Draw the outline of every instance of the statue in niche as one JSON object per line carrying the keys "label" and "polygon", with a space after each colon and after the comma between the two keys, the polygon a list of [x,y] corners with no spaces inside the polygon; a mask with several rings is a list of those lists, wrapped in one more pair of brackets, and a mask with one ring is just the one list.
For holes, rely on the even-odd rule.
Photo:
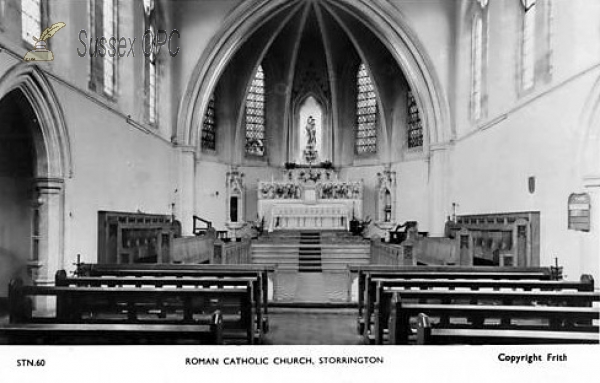
{"label": "statue in niche", "polygon": [[313,149],[316,145],[316,124],[315,120],[312,116],[308,116],[307,123],[305,129],[306,129],[307,137],[307,148],[309,149]]}
{"label": "statue in niche", "polygon": [[306,161],[310,164],[316,162],[317,158],[316,141],[316,121],[312,116],[308,116],[307,123],[305,127],[307,138],[307,142],[306,146],[304,150],[304,157]]}

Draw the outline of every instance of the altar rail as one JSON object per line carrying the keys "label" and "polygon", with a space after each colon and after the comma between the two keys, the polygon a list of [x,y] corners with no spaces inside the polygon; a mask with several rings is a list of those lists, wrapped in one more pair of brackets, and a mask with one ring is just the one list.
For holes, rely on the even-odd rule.
{"label": "altar rail", "polygon": [[215,256],[215,247],[216,247],[214,234],[206,234],[208,235],[190,237],[174,238],[171,252],[172,254],[171,258],[173,263],[194,264],[212,263]]}
{"label": "altar rail", "polygon": [[[375,265],[405,265],[403,256],[402,255],[403,253],[401,245],[391,244],[382,242],[379,240],[371,240],[370,264]],[[406,261],[412,266],[414,260],[410,259]]]}
{"label": "altar rail", "polygon": [[[473,264],[472,259],[468,257],[471,255],[470,247],[462,248],[460,246],[459,239],[451,238],[420,237],[410,238],[404,241],[400,244],[385,243],[378,240],[371,241],[371,253],[370,264],[375,265],[411,266],[424,265],[462,265],[469,266]],[[469,238],[471,234],[461,232]]]}
{"label": "altar rail", "polygon": [[214,246],[214,250],[215,254],[213,263],[218,264],[252,264],[251,240],[247,239],[243,239],[239,242],[231,242],[217,241]]}

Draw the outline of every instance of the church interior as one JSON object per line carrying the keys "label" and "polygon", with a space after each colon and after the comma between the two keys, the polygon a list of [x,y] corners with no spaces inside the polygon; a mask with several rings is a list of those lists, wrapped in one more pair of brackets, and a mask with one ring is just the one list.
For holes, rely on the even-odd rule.
{"label": "church interior", "polygon": [[600,161],[600,0],[84,0],[0,0],[0,344],[13,344],[481,344],[599,343],[600,309]]}

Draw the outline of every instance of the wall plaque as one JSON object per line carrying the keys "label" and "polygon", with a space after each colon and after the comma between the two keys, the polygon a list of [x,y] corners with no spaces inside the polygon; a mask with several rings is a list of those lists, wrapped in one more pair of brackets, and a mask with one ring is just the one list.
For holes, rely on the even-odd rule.
{"label": "wall plaque", "polygon": [[574,193],[569,196],[568,205],[568,229],[587,232],[590,232],[590,197],[587,193],[577,194]]}

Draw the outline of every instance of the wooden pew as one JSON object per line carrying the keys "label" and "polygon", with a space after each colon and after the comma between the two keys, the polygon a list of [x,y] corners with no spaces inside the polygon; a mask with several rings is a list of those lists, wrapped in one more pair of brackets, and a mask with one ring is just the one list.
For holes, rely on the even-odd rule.
{"label": "wooden pew", "polygon": [[[11,344],[169,344],[192,341],[203,344],[222,344],[223,336],[223,317],[219,310],[209,313],[210,320],[202,324],[193,317],[195,309],[193,302],[198,293],[190,290],[170,290],[109,288],[34,286],[25,286],[21,280],[12,280],[9,286],[9,324],[0,327],[0,338]],[[131,301],[136,302],[142,297],[148,302],[157,302],[169,297],[177,297],[182,299],[184,308],[183,318],[163,320],[155,320],[144,318]],[[57,309],[53,317],[35,316],[32,300],[41,297],[56,297]],[[93,301],[92,305],[108,304],[113,312],[123,311],[120,305],[124,303],[127,309],[126,316],[110,315],[102,317],[103,312],[99,309],[91,315],[83,315]]]}
{"label": "wooden pew", "polygon": [[[417,317],[417,344],[517,344],[600,343],[599,326],[591,321],[600,319],[600,307],[593,307],[589,303],[600,301],[600,292],[517,292],[507,298],[507,292],[466,292],[461,298],[471,299],[471,304],[429,303],[405,303],[405,292],[392,292],[389,344],[408,344],[411,333],[411,319]],[[540,301],[563,302],[564,306],[531,305]],[[506,302],[503,304],[472,304],[483,299]],[[438,317],[438,322],[433,324],[432,317]],[[462,322],[453,322],[452,319],[462,319]],[[518,300],[519,305],[509,304]]]}
{"label": "wooden pew", "polygon": [[[593,279],[588,276],[582,276],[581,280],[576,282],[566,281],[520,280],[473,280],[461,279],[457,280],[441,279],[432,280],[420,279],[407,280],[395,279],[374,279],[376,286],[372,304],[368,303],[365,310],[365,318],[373,312],[373,331],[366,327],[364,334],[365,344],[373,341],[377,344],[382,344],[384,332],[394,309],[392,302],[392,295],[397,292],[405,304],[407,299],[412,305],[415,301],[419,304],[435,301],[441,305],[487,305],[494,304],[515,307],[519,305],[534,305],[544,304],[552,306],[580,306],[588,308],[592,306],[592,302],[598,301],[598,293],[593,292],[594,287]],[[486,318],[478,318],[475,312],[468,316],[473,324],[480,324]],[[440,324],[444,326],[449,324],[449,318],[443,315],[440,319]],[[501,324],[506,326],[509,321],[504,318]]]}
{"label": "wooden pew", "polygon": [[396,266],[366,265],[354,266],[350,265],[348,269],[351,274],[356,274],[358,283],[358,308],[359,314],[357,327],[359,334],[364,334],[365,313],[365,307],[368,306],[367,312],[372,313],[372,304],[374,300],[374,284],[370,281],[374,278],[394,278],[405,279],[409,278],[426,279],[468,279],[517,280],[524,279],[551,280],[551,268],[541,268],[492,267],[482,266],[477,267],[443,266],[436,267],[430,266]]}
{"label": "wooden pew", "polygon": [[210,276],[222,278],[229,277],[249,277],[258,276],[258,281],[254,288],[257,295],[256,301],[262,309],[262,314],[263,322],[261,326],[262,333],[267,333],[269,328],[268,315],[268,280],[269,274],[274,272],[276,265],[265,265],[245,264],[229,265],[169,264],[138,264],[128,265],[122,264],[118,265],[112,264],[78,264],[76,272],[77,276],[95,276],[99,277],[114,276],[129,276],[142,277],[146,276],[165,277],[191,277]]}
{"label": "wooden pew", "polygon": [[[222,322],[213,325],[133,324],[91,324],[33,323],[21,323],[19,324],[10,324],[0,327],[0,338],[6,338],[7,344],[18,345],[63,345],[67,344],[80,345],[123,345],[148,344],[167,345],[183,341],[194,341],[199,344],[222,344],[222,335],[218,326],[222,326]],[[215,316],[215,321],[223,320],[219,317]]]}
{"label": "wooden pew", "polygon": [[[264,331],[262,326],[264,322],[263,317],[262,296],[257,288],[261,286],[257,275],[239,277],[189,276],[180,277],[162,276],[138,276],[68,277],[64,271],[59,271],[56,275],[55,286],[76,287],[136,288],[141,289],[154,288],[159,290],[191,288],[195,290],[200,288],[205,289],[208,294],[215,288],[225,291],[210,299],[217,300],[217,306],[223,315],[225,320],[224,329],[228,333],[233,329],[245,329],[247,333],[247,340],[251,343],[257,342],[261,344]],[[166,300],[155,304],[151,301],[151,309],[163,319],[179,307]],[[249,297],[232,296],[228,292],[232,291],[231,288],[248,291]],[[136,303],[136,307],[143,306],[143,301]],[[210,300],[205,298],[206,303]]]}

